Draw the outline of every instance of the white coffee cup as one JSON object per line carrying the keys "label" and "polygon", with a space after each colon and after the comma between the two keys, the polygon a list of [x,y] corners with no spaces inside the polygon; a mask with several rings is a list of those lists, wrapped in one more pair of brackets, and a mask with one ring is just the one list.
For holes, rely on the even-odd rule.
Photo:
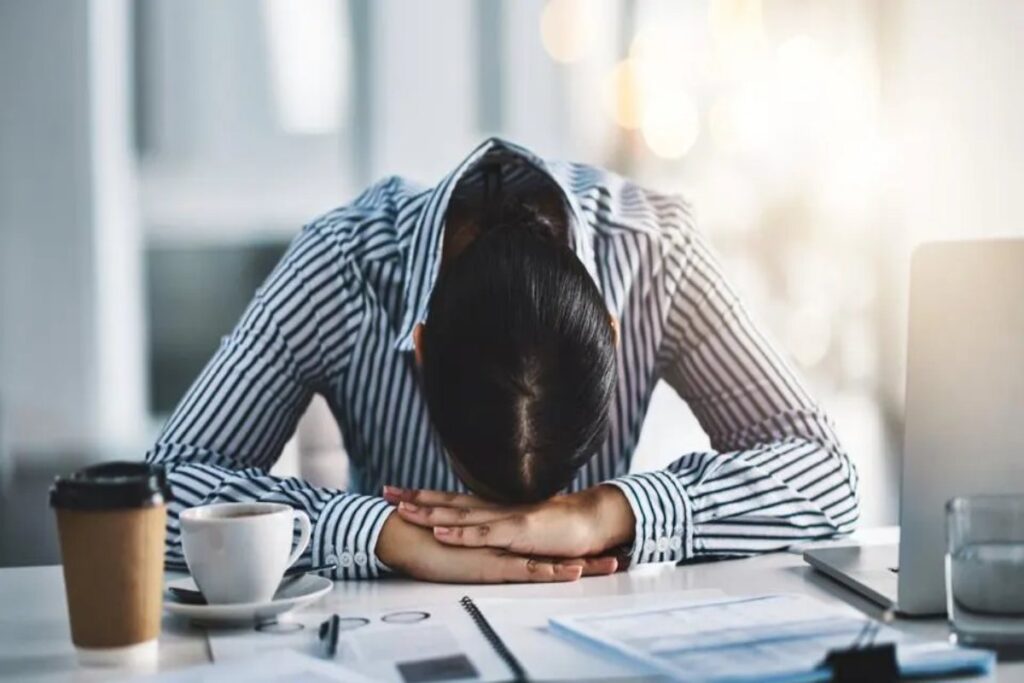
{"label": "white coffee cup", "polygon": [[[219,503],[185,509],[180,515],[183,548],[186,562],[194,580],[209,604],[252,603],[269,601],[275,593],[286,569],[298,559],[309,543],[311,530],[310,519],[305,513],[279,503]],[[292,548],[294,521],[299,521],[300,538],[296,547]]]}

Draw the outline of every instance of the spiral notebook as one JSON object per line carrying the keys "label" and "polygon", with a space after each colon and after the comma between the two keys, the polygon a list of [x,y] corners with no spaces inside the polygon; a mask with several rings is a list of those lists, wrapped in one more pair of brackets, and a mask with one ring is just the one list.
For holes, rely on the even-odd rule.
{"label": "spiral notebook", "polygon": [[520,663],[529,680],[541,681],[554,680],[585,680],[622,679],[634,676],[643,668],[621,658],[611,652],[599,653],[558,636],[552,629],[549,622],[552,617],[587,614],[660,605],[666,601],[677,602],[705,600],[725,595],[720,590],[714,589],[691,590],[568,598],[540,598],[526,599],[504,598],[484,598],[475,600],[475,604],[494,631]]}
{"label": "spiral notebook", "polygon": [[494,629],[475,603],[468,595],[459,600],[461,605],[469,615],[494,652],[500,657],[507,667],[512,680],[518,683],[528,681],[526,671],[522,664]]}

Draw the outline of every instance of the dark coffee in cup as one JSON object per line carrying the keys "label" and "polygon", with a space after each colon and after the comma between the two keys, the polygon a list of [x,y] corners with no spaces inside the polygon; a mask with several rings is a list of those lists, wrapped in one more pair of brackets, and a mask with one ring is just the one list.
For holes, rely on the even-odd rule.
{"label": "dark coffee in cup", "polygon": [[162,467],[135,462],[111,462],[90,467],[55,481],[50,491],[50,503],[56,513],[72,639],[82,664],[117,665],[155,661],[162,613],[163,574],[166,515],[166,503],[172,498]]}

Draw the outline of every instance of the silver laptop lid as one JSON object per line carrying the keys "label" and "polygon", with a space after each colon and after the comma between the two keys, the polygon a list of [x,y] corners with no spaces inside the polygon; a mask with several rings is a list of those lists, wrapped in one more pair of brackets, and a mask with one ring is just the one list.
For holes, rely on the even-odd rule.
{"label": "silver laptop lid", "polygon": [[954,496],[984,493],[1024,493],[1024,240],[1009,239],[928,244],[919,248],[913,257],[910,296],[905,433],[901,504],[901,534],[898,602],[900,610],[914,615],[944,612],[945,502]]}

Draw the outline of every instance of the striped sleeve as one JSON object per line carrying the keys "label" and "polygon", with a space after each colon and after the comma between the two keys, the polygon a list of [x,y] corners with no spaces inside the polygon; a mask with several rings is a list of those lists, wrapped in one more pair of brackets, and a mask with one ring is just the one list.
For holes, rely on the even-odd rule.
{"label": "striped sleeve", "polygon": [[661,471],[627,475],[611,482],[626,495],[636,520],[631,562],[677,561],[703,555],[741,555],[782,549],[797,542],[852,532],[859,514],[857,470],[842,449],[829,418],[810,397],[791,368],[754,325],[723,276],[707,244],[693,228],[686,203],[671,202],[663,209],[669,213],[671,247],[666,249],[666,287],[664,333],[658,357],[659,373],[686,401],[710,439],[713,451],[686,454]]}
{"label": "striped sleeve", "polygon": [[382,499],[311,486],[301,480],[267,475],[315,391],[345,372],[351,346],[358,337],[362,303],[354,277],[330,240],[311,226],[303,231],[257,293],[238,324],[185,395],[147,455],[148,461],[165,465],[175,499],[169,508],[166,556],[168,567],[184,569],[178,514],[187,507],[214,502],[267,501],[285,503],[307,512],[313,525],[312,541],[298,564],[303,567],[340,557],[334,578],[371,578],[387,570],[376,558],[375,549],[378,536],[392,508]]}

